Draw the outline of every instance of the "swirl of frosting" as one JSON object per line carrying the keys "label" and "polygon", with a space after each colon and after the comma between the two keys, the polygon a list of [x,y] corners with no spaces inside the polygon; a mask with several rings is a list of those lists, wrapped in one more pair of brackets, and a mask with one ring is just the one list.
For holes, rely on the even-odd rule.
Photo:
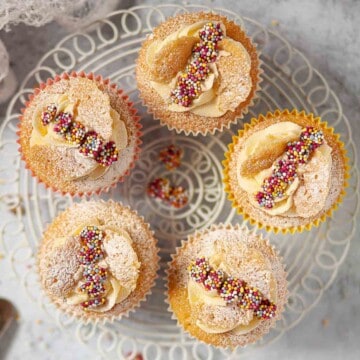
{"label": "swirl of frosting", "polygon": [[199,86],[199,95],[191,103],[185,106],[174,103],[169,97],[175,88],[179,78],[191,59],[192,50],[199,43],[201,30],[207,25],[209,21],[199,21],[194,24],[186,26],[169,35],[163,40],[154,40],[147,50],[147,58],[152,76],[151,85],[168,105],[169,111],[182,112],[190,111],[196,115],[214,117],[220,117],[228,111],[234,111],[237,106],[246,99],[251,90],[252,83],[250,75],[251,65],[251,58],[242,44],[226,36],[225,26],[221,23],[214,23],[215,27],[220,27],[223,38],[218,44],[218,52],[215,62],[208,62],[208,73]]}
{"label": "swirl of frosting", "polygon": [[[96,179],[103,175],[107,170],[108,167],[104,166],[91,157],[87,156],[85,152],[79,152],[79,144],[75,142],[69,142],[56,127],[55,123],[44,124],[42,118],[44,110],[50,104],[54,104],[56,108],[57,114],[62,113],[69,114],[75,122],[81,113],[81,125],[88,125],[84,123],[86,108],[92,106],[91,102],[94,96],[89,96],[88,99],[74,100],[74,96],[70,96],[67,94],[55,94],[52,96],[47,97],[48,104],[39,104],[34,113],[32,121],[33,128],[30,139],[30,146],[40,146],[55,147],[60,156],[63,160],[67,170],[65,176],[67,180]],[[91,82],[86,82],[86,86],[90,94],[95,94],[107,108],[107,114],[99,113],[99,118],[105,119],[110,122],[111,134],[107,133],[101,136],[106,142],[114,142],[118,151],[126,148],[128,141],[128,136],[125,124],[120,118],[119,113],[111,107],[109,96],[98,89],[96,85]]]}
{"label": "swirl of frosting", "polygon": [[[207,333],[224,333],[230,331],[237,334],[244,334],[256,328],[261,320],[255,314],[253,309],[242,306],[238,306],[235,302],[229,301],[229,296],[219,295],[219,292],[215,284],[220,283],[225,286],[222,281],[218,282],[216,276],[211,281],[205,280],[205,286],[196,281],[196,276],[189,276],[188,285],[188,297],[191,308],[192,314],[195,317],[197,326]],[[225,273],[234,279],[238,276],[252,286],[256,287],[270,302],[276,302],[276,297],[277,285],[271,270],[271,266],[268,261],[261,252],[255,249],[246,248],[243,244],[235,245],[240,248],[235,249],[228,246],[219,240],[214,243],[212,250],[208,259],[208,263],[215,273]]]}
{"label": "swirl of frosting", "polygon": [[292,122],[281,122],[272,125],[262,130],[257,131],[246,139],[239,154],[239,159],[237,164],[238,170],[238,181],[241,188],[248,193],[251,203],[260,209],[271,215],[294,216],[309,217],[318,213],[324,206],[329,190],[329,186],[332,162],[331,153],[332,149],[324,142],[314,150],[308,162],[297,165],[297,175],[294,180],[285,190],[281,197],[275,198],[272,207],[267,208],[260,205],[255,196],[261,189],[265,179],[270,178],[273,171],[274,167],[285,152],[288,144],[299,139],[302,132],[302,127]]}

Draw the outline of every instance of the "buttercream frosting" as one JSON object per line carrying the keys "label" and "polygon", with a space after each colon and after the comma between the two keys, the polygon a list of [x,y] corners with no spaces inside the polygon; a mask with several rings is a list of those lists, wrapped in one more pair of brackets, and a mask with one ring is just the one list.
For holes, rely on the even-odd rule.
{"label": "buttercream frosting", "polygon": [[[189,276],[187,287],[188,289],[188,299],[192,310],[196,317],[196,324],[204,331],[208,333],[224,333],[230,331],[235,334],[245,334],[256,328],[261,319],[255,318],[252,310],[242,309],[236,305],[229,305],[225,301],[215,290],[208,290]],[[257,288],[271,301],[276,302],[276,297],[277,285],[272,274],[271,267],[268,261],[261,252],[255,249],[246,248],[245,245],[238,244],[239,249],[231,249],[225,245],[220,240],[215,242],[210,252],[209,263],[215,270],[220,269],[235,278],[238,275]]]}
{"label": "buttercream frosting", "polygon": [[[74,165],[74,172],[69,171],[65,176],[68,180],[93,179],[99,178],[107,171],[108,167],[102,166],[92,158],[85,156],[78,151],[79,144],[72,143],[65,140],[58,132],[54,131],[55,124],[51,123],[45,126],[42,121],[42,114],[44,110],[43,103],[37,107],[32,120],[32,124],[33,128],[30,139],[30,147],[39,146],[55,147],[62,158],[66,161],[71,161]],[[108,94],[102,94],[100,89],[97,89],[95,84],[88,84],[93,87],[92,91],[96,91],[104,98],[104,102],[108,104],[108,117],[112,123],[112,134],[105,140],[114,142],[118,150],[126,148],[128,143],[128,136],[125,124],[121,119],[119,113],[110,106],[110,100]],[[54,94],[52,98],[48,98],[52,104],[56,104],[57,113],[63,112],[68,113],[76,120],[77,114],[79,107],[79,102],[70,101],[69,97],[65,94]]]}
{"label": "buttercream frosting", "polygon": [[[184,112],[189,111],[197,115],[209,117],[220,117],[228,111],[234,111],[239,104],[246,99],[250,92],[251,88],[251,79],[250,75],[251,63],[251,58],[242,44],[226,36],[226,30],[224,25],[220,23],[224,38],[219,44],[219,53],[215,62],[208,64],[210,72],[206,79],[201,83],[201,94],[194,100],[190,106],[186,107],[174,103],[169,100],[170,92],[175,88],[178,77],[184,69],[180,69],[171,79],[154,79],[150,82],[152,86],[166,103],[169,110],[177,112]],[[161,53],[162,50],[180,39],[199,38],[198,32],[209,21],[199,21],[194,24],[188,25],[169,35],[163,40],[154,40],[147,50],[147,57],[148,63],[152,64],[157,54]],[[236,61],[238,61],[237,74],[231,74],[230,80],[238,83],[231,87],[222,85],[222,78],[226,76],[227,64],[222,62],[220,58],[229,58],[236,55]],[[236,88],[236,93],[232,90]]]}
{"label": "buttercream frosting", "polygon": [[[241,188],[248,193],[251,203],[271,215],[294,216],[309,217],[319,212],[324,206],[329,189],[332,159],[331,156],[331,147],[324,142],[320,147],[316,149],[307,163],[299,165],[297,169],[298,176],[295,180],[286,190],[283,197],[275,199],[275,203],[273,207],[269,209],[260,206],[255,198],[255,194],[260,190],[264,180],[271,175],[273,166],[285,150],[287,143],[298,140],[303,127],[291,122],[281,122],[269,126],[265,129],[256,132],[246,139],[239,154],[237,166],[238,181]],[[311,184],[314,194],[310,194],[309,184]],[[303,208],[307,202],[306,209]]]}
{"label": "buttercream frosting", "polygon": [[[121,228],[112,226],[100,225],[98,221],[92,219],[91,226],[96,226],[105,233],[105,237],[102,242],[104,256],[98,263],[99,267],[106,269],[107,274],[104,284],[105,292],[101,295],[106,300],[104,304],[96,307],[88,307],[88,311],[105,312],[111,309],[117,304],[124,300],[135,290],[139,274],[140,263],[137,254],[133,247],[133,242],[128,232]],[[54,268],[59,268],[61,273],[68,273],[67,279],[72,279],[66,284],[68,286],[59,288],[59,283],[57,287],[61,291],[57,291],[57,295],[61,295],[68,305],[79,305],[90,300],[89,294],[81,290],[81,286],[87,281],[81,276],[84,266],[77,262],[76,272],[68,272],[64,267],[67,263],[57,264]],[[66,239],[62,238],[60,239],[54,239],[51,243],[51,252],[46,256],[52,258],[52,254],[56,254],[56,256],[65,251],[64,247],[67,243]],[[80,247],[79,242],[79,233],[89,224],[83,224],[68,237]]]}

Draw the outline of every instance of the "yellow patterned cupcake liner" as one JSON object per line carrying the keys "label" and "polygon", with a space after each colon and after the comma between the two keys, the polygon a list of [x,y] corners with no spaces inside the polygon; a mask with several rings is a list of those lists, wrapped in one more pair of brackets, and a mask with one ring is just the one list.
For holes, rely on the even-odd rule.
{"label": "yellow patterned cupcake liner", "polygon": [[[301,233],[305,230],[310,230],[326,220],[336,210],[346,194],[345,189],[348,185],[348,180],[350,176],[349,158],[346,155],[346,151],[344,143],[340,139],[340,135],[335,133],[333,128],[329,126],[327,122],[322,121],[320,117],[315,117],[312,113],[306,114],[305,111],[301,111],[284,109],[285,110],[277,110],[273,113],[269,112],[265,115],[261,115],[257,118],[252,118],[250,124],[245,124],[243,129],[238,131],[237,135],[233,136],[232,141],[228,146],[228,150],[225,154],[225,159],[223,162],[223,178],[224,188],[232,205],[242,217],[252,225],[269,232],[280,233],[278,232],[295,234],[297,232]],[[246,201],[245,191],[241,189],[236,179],[237,169],[232,162],[237,147],[243,138],[260,128],[260,130],[275,123],[287,121],[293,122],[301,126],[313,126],[321,129],[327,142],[337,154],[337,166],[342,176],[342,183],[337,190],[337,194],[335,199],[327,209],[323,209],[320,213],[300,223],[287,226],[274,225],[274,219],[281,217],[274,215],[269,215],[258,209],[258,214],[261,212],[260,216],[251,213],[253,206]]]}

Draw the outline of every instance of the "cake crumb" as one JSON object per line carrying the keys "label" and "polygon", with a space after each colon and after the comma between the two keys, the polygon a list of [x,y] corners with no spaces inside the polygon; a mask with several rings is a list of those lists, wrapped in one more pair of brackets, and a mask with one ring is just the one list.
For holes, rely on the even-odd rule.
{"label": "cake crumb", "polygon": [[9,207],[9,211],[11,211],[15,216],[17,213],[18,209],[19,209],[21,217],[22,216],[26,215],[25,214],[25,209],[23,205],[21,204],[14,206],[10,208]]}
{"label": "cake crumb", "polygon": [[279,25],[279,21],[274,19],[271,21],[271,25],[274,27],[280,26]]}
{"label": "cake crumb", "polygon": [[128,353],[124,356],[126,356],[125,359],[130,359],[130,358],[134,360],[144,360],[144,359],[141,353],[137,353],[134,358],[133,356],[132,358],[132,353]]}
{"label": "cake crumb", "polygon": [[323,327],[323,328],[327,328],[329,326],[330,320],[327,318],[323,318],[321,322]]}

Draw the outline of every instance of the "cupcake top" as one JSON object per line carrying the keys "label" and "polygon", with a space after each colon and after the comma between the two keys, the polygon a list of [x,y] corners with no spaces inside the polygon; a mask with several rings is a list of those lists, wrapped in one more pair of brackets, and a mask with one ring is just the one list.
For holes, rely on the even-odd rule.
{"label": "cupcake top", "polygon": [[275,250],[265,240],[243,228],[221,225],[193,235],[178,251],[170,265],[169,274],[169,299],[172,309],[180,322],[190,334],[203,341],[221,347],[234,347],[256,341],[261,336],[266,333],[275,320],[279,318],[286,300],[286,286],[285,273]]}
{"label": "cupcake top", "polygon": [[273,114],[268,114],[267,118],[260,117],[259,121],[255,121],[240,134],[227,155],[229,161],[226,165],[225,172],[228,176],[227,188],[238,207],[243,207],[244,213],[266,225],[282,228],[300,227],[306,225],[323,216],[336,202],[343,189],[345,174],[345,159],[342,149],[342,145],[332,131],[323,123],[309,115],[302,113],[283,111]]}
{"label": "cupcake top", "polygon": [[250,76],[251,62],[249,54],[241,43],[227,36],[225,25],[220,21],[212,21],[202,20],[189,25],[184,25],[178,30],[168,35],[162,40],[154,40],[148,48],[147,57],[152,79],[151,84],[167,104],[169,110],[177,112],[190,111],[194,114],[201,116],[218,117],[229,111],[234,111],[239,104],[246,99],[250,92],[252,85],[252,81]]}
{"label": "cupcake top", "polygon": [[[215,14],[201,13],[193,13],[180,15],[169,19],[154,30],[153,34],[146,40],[140,52],[137,69],[138,85],[145,102],[163,122],[176,129],[194,133],[204,133],[213,127],[219,128],[220,123],[227,124],[226,120],[222,119],[227,113],[229,118],[235,114],[240,115],[240,105],[246,106],[254,94],[258,81],[258,60],[254,46],[238,26],[224,17]],[[154,99],[146,97],[151,92]],[[186,124],[191,119],[193,124]],[[168,119],[163,117],[173,117]]]}
{"label": "cupcake top", "polygon": [[90,193],[98,190],[99,186],[108,187],[118,178],[124,175],[133,161],[138,141],[138,125],[133,111],[115,88],[110,86],[100,78],[95,79],[91,76],[65,76],[49,82],[33,98],[26,108],[21,122],[20,139],[21,151],[29,167],[41,181],[52,187],[64,192],[77,193],[81,192]]}
{"label": "cupcake top", "polygon": [[58,216],[45,232],[38,257],[39,271],[42,285],[46,292],[59,307],[69,313],[84,320],[118,317],[125,314],[142,300],[152,285],[156,276],[157,262],[157,252],[154,238],[149,228],[137,214],[129,209],[111,201],[107,202],[91,202],[74,205]]}

